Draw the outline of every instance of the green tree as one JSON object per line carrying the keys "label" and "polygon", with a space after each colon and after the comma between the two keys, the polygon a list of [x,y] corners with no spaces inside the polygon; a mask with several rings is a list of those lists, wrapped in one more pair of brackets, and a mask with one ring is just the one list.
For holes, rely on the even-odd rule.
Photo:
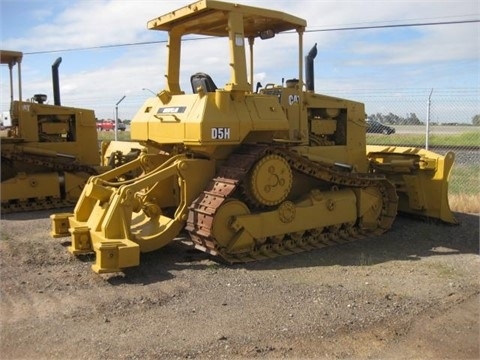
{"label": "green tree", "polygon": [[407,116],[406,121],[406,123],[410,125],[420,125],[422,124],[415,113],[411,113]]}
{"label": "green tree", "polygon": [[480,126],[480,114],[478,114],[472,117],[472,124],[475,126]]}
{"label": "green tree", "polygon": [[385,124],[393,125],[401,123],[401,118],[397,115],[390,112],[390,113],[385,116],[384,119],[383,118]]}
{"label": "green tree", "polygon": [[377,114],[371,114],[366,118],[369,120],[374,121],[383,122],[383,114],[379,113],[375,113]]}

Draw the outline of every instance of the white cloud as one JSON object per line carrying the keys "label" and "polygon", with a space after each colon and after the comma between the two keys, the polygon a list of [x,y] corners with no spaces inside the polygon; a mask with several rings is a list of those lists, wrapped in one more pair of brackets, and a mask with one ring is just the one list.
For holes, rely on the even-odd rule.
{"label": "white cloud", "polygon": [[[317,70],[317,88],[341,88],[347,90],[362,87],[396,86],[392,78],[397,73],[397,66],[402,66],[403,74],[420,77],[430,75],[423,67],[428,65],[434,70],[436,63],[471,61],[479,58],[479,24],[413,27],[406,37],[387,38],[387,34],[404,34],[399,30],[369,30],[326,32],[307,32],[304,37],[304,53],[318,42]],[[25,12],[31,11],[31,16],[19,17],[16,24],[19,30],[9,29],[3,30],[2,47],[28,52],[58,49],[80,48],[161,40],[166,38],[165,33],[147,30],[147,21],[189,3],[189,0],[172,2],[151,0],[98,0],[92,1],[46,2],[25,2]],[[146,87],[156,91],[164,87],[165,58],[165,44],[116,48],[111,59],[99,51],[75,52],[79,62],[62,64],[61,77],[62,103],[94,108],[101,117],[109,115],[114,104],[123,94],[127,94],[121,110],[129,109],[127,117],[133,115],[136,106],[150,93],[140,90]],[[444,21],[479,17],[478,0],[409,1],[311,0],[302,1],[280,0],[268,3],[260,0],[231,0],[248,5],[273,8],[307,19],[310,30],[349,26],[362,26],[397,23]],[[288,34],[266,41],[257,40],[255,46],[255,81],[280,83],[282,78],[298,77],[296,62],[298,58],[295,34]],[[185,42],[182,51],[182,74],[189,75],[198,71],[210,73],[220,88],[229,78],[228,58],[229,53],[224,39]],[[32,94],[52,87],[47,69],[38,69],[37,58],[32,56],[24,60],[24,93]],[[445,77],[446,67],[438,67]],[[189,90],[188,78],[182,84]],[[379,67],[389,69],[379,73]],[[2,95],[5,82],[2,77]]]}
{"label": "white cloud", "polygon": [[478,32],[472,31],[472,24],[460,24],[458,25],[448,25],[440,26],[434,31],[422,31],[420,36],[416,39],[408,39],[386,43],[369,43],[364,40],[360,40],[355,44],[356,52],[361,56],[356,59],[352,59],[349,63],[352,65],[377,64],[413,64],[452,61],[466,59],[473,60],[478,58],[479,54],[479,43]]}
{"label": "white cloud", "polygon": [[[18,20],[18,27],[28,28],[23,37],[13,36],[3,39],[3,47],[8,48],[20,48],[24,51],[37,51],[118,44],[141,41],[152,38],[146,27],[147,21],[170,10],[170,3],[157,1],[129,1],[111,0],[109,1],[73,1],[68,7],[53,15],[50,22],[40,22],[33,25],[24,22],[21,16]],[[47,14],[52,12],[34,9],[35,17],[39,20],[38,14]]]}

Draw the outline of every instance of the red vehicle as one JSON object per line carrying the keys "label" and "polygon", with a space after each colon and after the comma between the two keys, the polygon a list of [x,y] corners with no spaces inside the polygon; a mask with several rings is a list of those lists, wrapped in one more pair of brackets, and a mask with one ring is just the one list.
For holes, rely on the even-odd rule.
{"label": "red vehicle", "polygon": [[100,120],[102,121],[97,121],[96,127],[97,125],[97,130],[101,130],[106,131],[114,130],[115,126],[115,124],[113,121],[105,120]]}

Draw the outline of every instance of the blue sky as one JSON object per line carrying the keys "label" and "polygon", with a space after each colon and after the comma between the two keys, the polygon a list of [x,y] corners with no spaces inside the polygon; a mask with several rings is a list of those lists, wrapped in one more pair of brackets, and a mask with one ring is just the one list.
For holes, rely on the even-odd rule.
{"label": "blue sky", "polygon": [[[116,102],[126,95],[119,107],[120,119],[132,118],[145,99],[151,95],[145,88],[157,91],[164,87],[165,43],[126,46],[84,50],[75,49],[166,40],[166,33],[148,30],[146,26],[148,20],[183,6],[192,1],[126,0],[0,0],[1,30],[1,48],[25,52],[22,64],[23,90],[24,98],[37,93],[46,93],[52,103],[51,65],[58,57],[62,57],[60,68],[61,104],[94,109],[98,118],[113,118]],[[467,93],[470,100],[463,105],[466,121],[479,112],[480,54],[480,23],[347,31],[309,32],[305,34],[304,47],[307,52],[314,43],[318,43],[318,55],[315,62],[316,91],[366,102],[368,112],[382,111],[384,107],[376,101],[369,103],[369,99],[395,94],[421,96],[426,100],[431,89],[438,93]],[[307,20],[307,31],[343,27],[389,25],[394,24],[476,20],[480,18],[480,0],[405,0],[401,1],[375,0],[279,0],[272,2],[249,0],[236,0],[243,4],[280,10]],[[282,78],[296,77],[296,35],[286,34],[256,46],[255,80],[264,83],[280,83]],[[187,80],[192,73],[202,71],[211,74],[220,88],[228,78],[228,55],[225,39],[188,41],[182,50],[182,72],[185,90],[189,91]],[[1,70],[1,111],[9,109],[8,72],[4,65]],[[53,53],[34,54],[53,50],[61,50]]]}

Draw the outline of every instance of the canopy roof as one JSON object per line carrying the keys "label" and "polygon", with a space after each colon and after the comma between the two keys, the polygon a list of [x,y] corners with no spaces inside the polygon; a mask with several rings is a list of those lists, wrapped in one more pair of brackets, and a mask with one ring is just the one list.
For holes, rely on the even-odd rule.
{"label": "canopy roof", "polygon": [[9,64],[14,65],[22,60],[23,54],[22,52],[5,50],[0,50],[0,64]]}
{"label": "canopy roof", "polygon": [[229,36],[228,29],[229,12],[237,12],[243,14],[244,30],[245,37],[255,37],[259,36],[261,31],[272,30],[276,33],[291,30],[302,29],[306,27],[306,20],[282,12],[255,7],[213,0],[201,0],[174,11],[158,17],[149,21],[147,25],[149,29],[168,31],[175,28],[180,29],[181,33],[186,34],[195,34],[220,37]]}

